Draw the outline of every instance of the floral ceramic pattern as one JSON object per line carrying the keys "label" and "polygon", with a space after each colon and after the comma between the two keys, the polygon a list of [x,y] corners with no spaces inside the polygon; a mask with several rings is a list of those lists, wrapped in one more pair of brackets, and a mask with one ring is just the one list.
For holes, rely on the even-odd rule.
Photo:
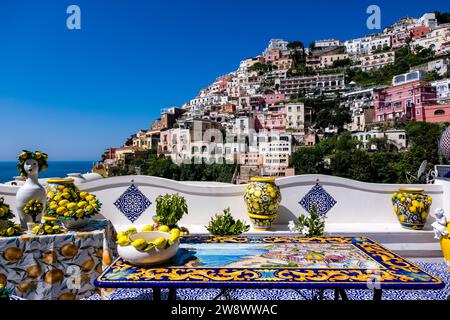
{"label": "floral ceramic pattern", "polygon": [[393,194],[391,198],[394,210],[396,214],[399,221],[403,228],[408,229],[420,230],[423,229],[427,219],[432,201],[431,197],[420,193],[408,192],[404,192],[400,191]]}
{"label": "floral ceramic pattern", "polygon": [[37,300],[58,299],[66,300],[71,299],[78,299],[92,295],[96,290],[92,283],[106,264],[111,262],[111,255],[114,254],[112,244],[107,239],[111,238],[112,227],[105,221],[92,221],[89,225],[77,232],[72,232],[55,235],[40,236],[24,235],[18,237],[0,238],[0,283],[15,290],[13,294],[21,298]]}
{"label": "floral ceramic pattern", "polygon": [[313,205],[315,205],[317,209],[317,213],[322,217],[326,216],[329,210],[336,204],[336,200],[320,185],[316,184],[301,200],[299,203],[309,214]]}
{"label": "floral ceramic pattern", "polygon": [[132,184],[116,201],[114,204],[118,209],[120,211],[132,222],[136,221],[147,208],[151,205],[151,201],[134,185]]}
{"label": "floral ceramic pattern", "polygon": [[241,287],[302,288],[325,287],[358,288],[367,288],[368,281],[379,281],[382,288],[387,289],[439,289],[444,286],[443,282],[422,270],[413,264],[375,242],[366,238],[333,237],[329,238],[273,237],[234,237],[230,238],[222,237],[194,237],[183,239],[183,243],[197,244],[227,244],[233,243],[262,244],[282,243],[317,244],[343,244],[352,245],[380,267],[373,270],[362,267],[354,269],[331,268],[263,267],[225,267],[179,266],[175,264],[169,264],[158,267],[139,267],[128,264],[120,258],[104,271],[96,281],[96,285],[100,287],[197,287]]}

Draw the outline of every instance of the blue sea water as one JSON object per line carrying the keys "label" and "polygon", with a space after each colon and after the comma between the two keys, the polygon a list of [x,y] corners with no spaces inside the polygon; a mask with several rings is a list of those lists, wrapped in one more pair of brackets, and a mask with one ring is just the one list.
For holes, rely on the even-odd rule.
{"label": "blue sea water", "polygon": [[[68,173],[83,173],[90,172],[93,165],[93,161],[48,161],[48,168],[39,174],[39,178],[62,177],[66,177]],[[5,162],[0,162],[0,183],[1,183],[13,180],[13,177],[19,175],[18,171],[16,167],[16,162],[10,161]]]}
{"label": "blue sea water", "polygon": [[226,245],[222,244],[223,247],[219,246],[214,246],[210,244],[196,244],[192,246],[191,245],[181,244],[181,249],[177,255],[176,260],[176,265],[183,265],[193,259],[198,259],[200,262],[202,267],[222,267],[231,263],[237,262],[245,257],[263,254],[269,250],[263,248],[264,245],[259,246],[254,244],[244,244]]}

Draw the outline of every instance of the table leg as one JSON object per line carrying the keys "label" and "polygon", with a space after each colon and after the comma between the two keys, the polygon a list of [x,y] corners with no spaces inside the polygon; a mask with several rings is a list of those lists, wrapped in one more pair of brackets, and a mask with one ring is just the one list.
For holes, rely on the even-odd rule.
{"label": "table leg", "polygon": [[340,297],[342,299],[340,300],[348,301],[348,297],[344,289],[340,288],[336,288],[334,292],[334,300],[339,300]]}
{"label": "table leg", "polygon": [[175,301],[176,299],[176,288],[169,288],[169,292],[168,299],[170,301]]}
{"label": "table leg", "polygon": [[159,288],[153,288],[153,300],[156,301],[161,301],[161,289]]}
{"label": "table leg", "polygon": [[382,300],[382,289],[374,289],[373,298],[373,300],[380,301]]}

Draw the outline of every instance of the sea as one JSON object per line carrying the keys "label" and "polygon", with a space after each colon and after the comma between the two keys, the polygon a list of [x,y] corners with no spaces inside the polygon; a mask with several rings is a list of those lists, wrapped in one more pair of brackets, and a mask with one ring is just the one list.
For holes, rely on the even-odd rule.
{"label": "sea", "polygon": [[[66,177],[68,173],[84,173],[91,172],[92,166],[93,168],[94,161],[49,161],[47,169],[39,173],[39,178]],[[14,176],[18,176],[19,173],[16,167],[17,162],[13,161],[9,161],[3,162],[0,161],[0,183],[2,183],[13,180]]]}

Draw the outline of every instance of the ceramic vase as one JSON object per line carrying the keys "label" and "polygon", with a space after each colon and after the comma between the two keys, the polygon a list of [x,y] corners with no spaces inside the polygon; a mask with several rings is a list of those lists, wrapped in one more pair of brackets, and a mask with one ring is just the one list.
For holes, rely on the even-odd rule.
{"label": "ceramic vase", "polygon": [[275,183],[275,178],[269,177],[255,177],[251,179],[251,183],[246,186],[244,197],[248,213],[248,215],[255,230],[269,230],[277,215],[277,211],[281,198],[280,188]]}
{"label": "ceramic vase", "polygon": [[[73,178],[65,178],[63,179],[48,179],[48,184],[46,188],[46,194],[51,192],[55,193],[64,191],[69,192],[79,192],[75,185]],[[83,227],[87,225],[90,219],[88,218],[84,218],[82,219],[74,219],[68,220],[60,219],[64,227],[68,230],[77,229]],[[47,202],[51,200],[47,198]]]}
{"label": "ceramic vase", "polygon": [[[45,191],[44,187],[40,184],[38,178],[39,167],[37,161],[33,159],[25,160],[24,169],[26,173],[27,177],[24,183],[18,190],[16,194],[16,208],[20,221],[21,226],[23,229],[27,228],[27,222],[33,222],[33,218],[31,216],[24,213],[23,209],[27,202],[33,199],[37,200],[44,204],[45,202]],[[40,221],[42,213],[35,216],[35,221]]]}
{"label": "ceramic vase", "polygon": [[[444,259],[444,260],[446,263],[448,269],[450,272],[450,240],[449,235],[445,235],[447,236],[443,236],[440,240],[440,244],[442,251]],[[446,232],[450,232],[450,224],[447,224],[446,230],[448,231]]]}
{"label": "ceramic vase", "polygon": [[415,230],[422,230],[426,223],[432,201],[431,197],[425,194],[423,189],[417,188],[400,188],[399,191],[393,194],[391,199],[394,211],[402,227],[406,229]]}

